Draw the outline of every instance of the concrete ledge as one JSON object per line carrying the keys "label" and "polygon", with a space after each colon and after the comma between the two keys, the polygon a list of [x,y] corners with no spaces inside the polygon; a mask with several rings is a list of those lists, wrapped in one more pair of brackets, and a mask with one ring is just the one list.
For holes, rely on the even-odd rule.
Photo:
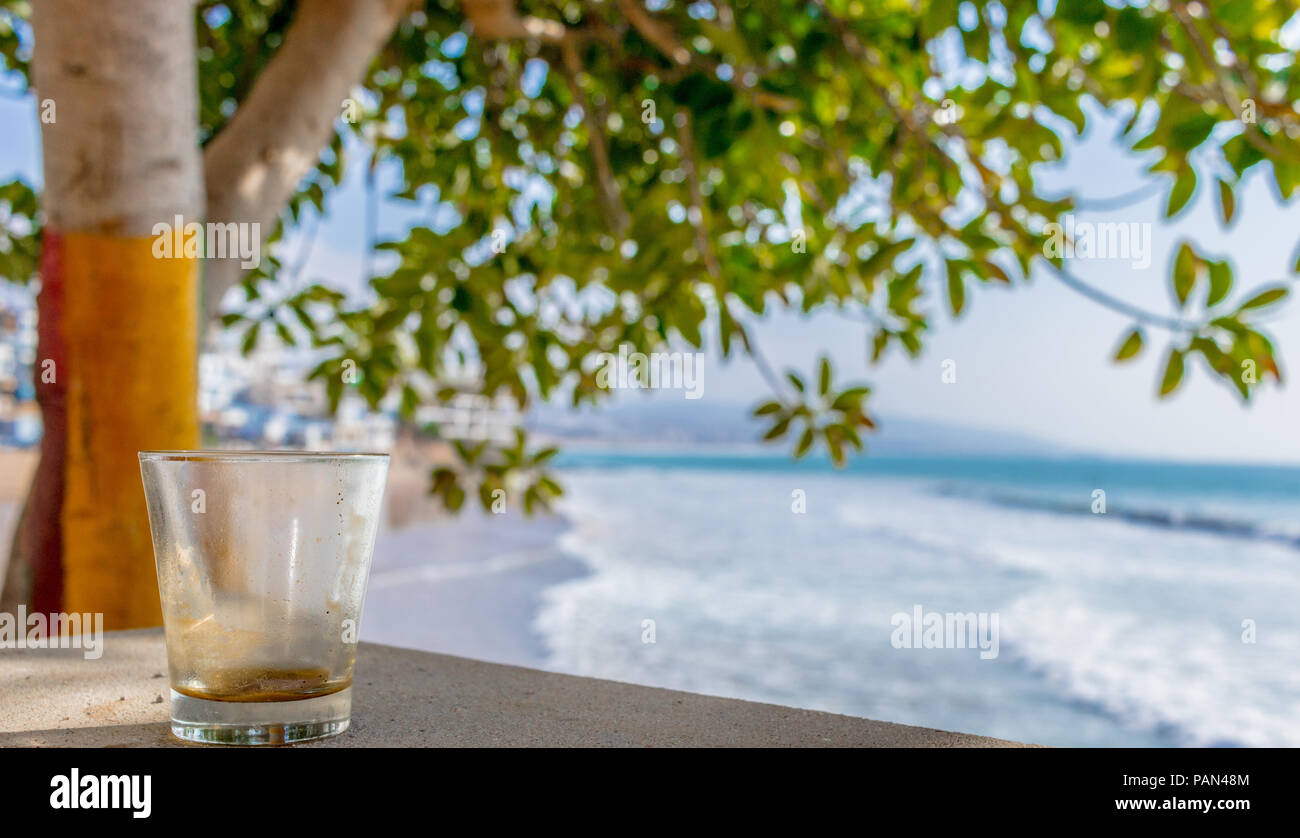
{"label": "concrete ledge", "polygon": [[[358,655],[351,730],[341,736],[297,747],[387,747],[612,746],[616,747],[745,746],[979,747],[1020,746],[1014,742],[825,713],[552,673],[362,642]],[[136,747],[187,746],[169,734],[165,646],[160,629],[106,633],[102,659],[85,661],[81,650],[0,650],[0,747]]]}

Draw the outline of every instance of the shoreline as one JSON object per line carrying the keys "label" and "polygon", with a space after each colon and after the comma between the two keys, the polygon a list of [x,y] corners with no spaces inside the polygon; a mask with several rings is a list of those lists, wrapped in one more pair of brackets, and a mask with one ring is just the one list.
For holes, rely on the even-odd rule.
{"label": "shoreline", "polygon": [[37,463],[39,448],[26,449],[0,448],[0,589],[3,589],[9,565],[9,554],[18,517]]}
{"label": "shoreline", "polygon": [[377,538],[361,627],[361,639],[388,645],[547,670],[550,651],[535,624],[545,590],[554,585],[590,574],[587,565],[561,548],[560,540],[574,525],[559,513],[528,519],[516,508],[498,516],[467,508],[458,517],[419,521],[381,530]]}

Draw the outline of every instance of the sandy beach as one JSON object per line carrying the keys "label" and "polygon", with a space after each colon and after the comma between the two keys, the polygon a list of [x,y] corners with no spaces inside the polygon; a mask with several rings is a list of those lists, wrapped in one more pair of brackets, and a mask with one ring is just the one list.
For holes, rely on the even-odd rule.
{"label": "sandy beach", "polygon": [[545,667],[548,651],[532,626],[544,588],[585,574],[585,565],[561,552],[555,544],[568,527],[563,518],[552,516],[525,519],[517,509],[498,515],[469,510],[456,519],[417,523],[381,531],[376,546],[361,631],[363,640],[524,666]]}
{"label": "sandy beach", "polygon": [[13,528],[17,522],[17,518],[38,459],[36,450],[14,449],[0,449],[0,580],[4,579],[8,564],[8,555],[13,536]]}
{"label": "sandy beach", "polygon": [[451,458],[443,443],[402,440],[393,452],[384,499],[383,527],[377,539],[361,629],[362,640],[531,667],[544,667],[548,654],[533,626],[542,591],[548,586],[585,574],[585,565],[561,552],[556,545],[569,524],[559,515],[527,517],[514,505],[499,515],[485,512],[471,500],[458,516],[449,516],[428,492],[430,471],[434,464]]}

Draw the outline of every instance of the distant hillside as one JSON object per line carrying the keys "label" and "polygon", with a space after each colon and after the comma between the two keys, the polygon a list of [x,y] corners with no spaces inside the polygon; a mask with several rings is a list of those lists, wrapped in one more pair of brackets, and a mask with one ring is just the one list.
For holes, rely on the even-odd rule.
{"label": "distant hillside", "polygon": [[[629,398],[597,409],[570,410],[546,404],[531,411],[526,425],[542,438],[565,442],[639,447],[718,446],[757,445],[764,426],[750,419],[747,406],[736,404],[705,404],[699,401]],[[875,455],[896,456],[946,455],[1027,456],[1057,456],[1086,453],[1055,442],[1017,433],[969,427],[958,424],[895,416],[879,417],[880,430],[865,437],[868,451]]]}

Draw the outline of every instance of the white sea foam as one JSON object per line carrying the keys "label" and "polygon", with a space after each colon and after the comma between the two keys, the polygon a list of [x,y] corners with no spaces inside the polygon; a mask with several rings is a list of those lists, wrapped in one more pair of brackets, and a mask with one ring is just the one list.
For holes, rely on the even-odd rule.
{"label": "white sea foam", "polygon": [[[639,468],[570,472],[563,510],[573,523],[560,547],[587,564],[592,573],[547,589],[534,626],[550,648],[549,666],[559,670],[1056,744],[1300,744],[1300,682],[1292,661],[1300,636],[1291,603],[1300,597],[1300,552],[1278,543],[1060,511],[1013,508],[973,496],[936,491],[936,481],[813,473]],[[959,650],[904,652],[889,646],[890,616],[916,603],[932,611],[1001,612],[1002,655],[984,664]],[[1257,643],[1242,643],[1241,622],[1256,620]],[[794,489],[805,492],[807,512],[790,509]],[[655,643],[642,643],[645,620],[654,620]],[[1240,505],[1215,514],[1247,515]]]}
{"label": "white sea foam", "polygon": [[1195,619],[1157,621],[1136,613],[1098,610],[1080,604],[1074,591],[1057,589],[1022,598],[1003,616],[1003,650],[1021,657],[1067,697],[1093,703],[1134,727],[1167,731],[1176,742],[1189,745],[1237,744],[1259,746],[1300,746],[1300,717],[1295,712],[1294,698],[1300,691],[1300,680],[1292,663],[1300,638],[1295,632],[1266,630],[1256,645],[1242,643],[1240,625]]}

